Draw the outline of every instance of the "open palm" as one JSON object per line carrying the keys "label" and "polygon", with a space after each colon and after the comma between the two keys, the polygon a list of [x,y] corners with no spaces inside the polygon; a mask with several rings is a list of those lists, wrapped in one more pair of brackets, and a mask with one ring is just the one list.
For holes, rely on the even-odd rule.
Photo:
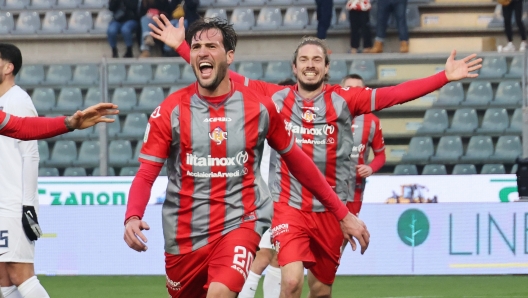
{"label": "open palm", "polygon": [[474,78],[478,77],[478,74],[472,72],[481,68],[482,58],[475,59],[477,55],[475,54],[470,55],[462,59],[455,60],[456,50],[453,50],[447,61],[445,66],[445,70],[446,76],[449,81],[453,81],[460,80],[466,78]]}
{"label": "open palm", "polygon": [[160,18],[154,17],[153,19],[157,25],[149,24],[149,28],[153,31],[149,33],[151,36],[161,41],[173,49],[175,49],[183,43],[185,39],[185,35],[184,18],[180,18],[178,27],[174,27],[165,15],[161,14]]}

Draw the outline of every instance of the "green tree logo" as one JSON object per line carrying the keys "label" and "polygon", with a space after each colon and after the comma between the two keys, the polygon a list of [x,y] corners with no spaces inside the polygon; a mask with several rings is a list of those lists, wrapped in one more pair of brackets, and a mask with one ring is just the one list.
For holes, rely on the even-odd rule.
{"label": "green tree logo", "polygon": [[424,243],[428,236],[430,227],[428,218],[423,211],[416,209],[409,209],[402,213],[398,221],[398,234],[403,243],[407,245],[412,247],[412,272],[414,272],[414,248]]}

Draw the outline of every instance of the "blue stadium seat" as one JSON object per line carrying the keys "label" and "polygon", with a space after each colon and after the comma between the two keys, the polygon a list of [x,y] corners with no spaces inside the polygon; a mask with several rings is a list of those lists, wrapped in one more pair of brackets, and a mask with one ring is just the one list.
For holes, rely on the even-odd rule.
{"label": "blue stadium seat", "polygon": [[37,31],[41,29],[41,26],[39,14],[35,11],[22,11],[17,18],[15,30],[12,31],[12,34],[33,34],[37,33]]}
{"label": "blue stadium seat", "polygon": [[43,114],[52,110],[55,106],[55,101],[56,99],[54,90],[50,88],[35,88],[31,96],[32,100],[34,104],[35,108],[39,114]]}
{"label": "blue stadium seat", "polygon": [[523,56],[515,56],[512,60],[510,64],[510,67],[508,73],[504,75],[507,78],[514,78],[518,79],[522,78],[523,68],[522,64],[523,62]]}
{"label": "blue stadium seat", "polygon": [[12,13],[5,11],[0,11],[0,34],[9,34],[15,27],[14,19]]}
{"label": "blue stadium seat", "polygon": [[158,64],[154,75],[153,83],[173,83],[177,82],[180,78],[181,74],[180,73],[180,64],[174,63],[165,63],[163,64]]}
{"label": "blue stadium seat", "polygon": [[505,168],[503,164],[484,164],[482,168],[480,174],[506,174],[506,172]]}
{"label": "blue stadium seat", "polygon": [[521,108],[517,108],[514,112],[511,119],[510,127],[506,129],[506,133],[513,134],[520,134],[522,131],[522,110]]}
{"label": "blue stadium seat", "polygon": [[256,30],[277,30],[282,24],[282,16],[280,8],[270,7],[263,7],[260,11],[256,22],[256,26],[251,29]]}
{"label": "blue stadium seat", "polygon": [[56,85],[66,85],[71,81],[72,77],[72,72],[71,65],[67,64],[53,64],[49,66],[46,76],[45,84]]}
{"label": "blue stadium seat", "polygon": [[123,112],[131,111],[137,104],[137,97],[136,93],[134,89],[130,87],[120,87],[115,89],[112,98],[111,102],[118,105],[119,106],[119,110]]}
{"label": "blue stadium seat", "polygon": [[452,173],[454,175],[468,175],[477,174],[477,172],[475,166],[472,164],[458,164],[454,166]]}
{"label": "blue stadium seat", "polygon": [[308,24],[308,13],[306,7],[293,6],[295,7],[289,7],[286,11],[284,18],[282,27],[279,29],[288,30],[300,30],[305,28]]}
{"label": "blue stadium seat", "polygon": [[90,86],[98,84],[99,80],[99,69],[97,64],[92,64],[76,65],[73,74],[72,84],[79,85],[88,85]]}
{"label": "blue stadium seat", "polygon": [[292,76],[292,69],[291,62],[287,61],[271,61],[267,64],[263,80],[270,82],[277,82],[290,77]]}
{"label": "blue stadium seat", "polygon": [[463,162],[472,163],[479,163],[486,162],[493,153],[494,152],[494,148],[492,140],[490,136],[472,136],[469,141],[467,147],[466,154],[459,159]]}
{"label": "blue stadium seat", "polygon": [[76,160],[77,156],[77,150],[75,142],[71,141],[63,140],[58,140],[55,144],[51,153],[49,160],[44,163],[46,166],[53,167],[67,167],[73,164],[71,163]]}
{"label": "blue stadium seat", "polygon": [[71,114],[78,110],[82,108],[83,104],[83,99],[81,91],[79,88],[66,87],[61,89],[58,96],[56,108],[53,112],[59,112],[67,114]]}
{"label": "blue stadium seat", "polygon": [[91,31],[93,27],[93,22],[91,13],[88,11],[75,10],[77,11],[73,11],[69,19],[68,28],[65,32],[68,33],[87,33]]}
{"label": "blue stadium seat", "polygon": [[42,29],[39,31],[46,34],[53,33],[59,33],[63,32],[66,28],[67,26],[66,15],[61,11],[47,11],[45,14],[42,24]]}
{"label": "blue stadium seat", "polygon": [[491,108],[486,110],[483,118],[481,127],[476,130],[477,134],[502,134],[505,130],[505,129],[509,127],[509,117],[506,109],[500,108]]}
{"label": "blue stadium seat", "polygon": [[122,132],[117,135],[121,139],[139,139],[143,137],[145,132],[146,127],[148,123],[148,117],[143,113],[132,113],[128,114],[124,122]]}
{"label": "blue stadium seat", "polygon": [[79,154],[77,160],[73,162],[73,166],[86,167],[95,167],[99,165],[100,161],[100,146],[99,141],[83,141],[79,150]]}
{"label": "blue stadium seat", "polygon": [[101,10],[97,15],[94,22],[94,28],[90,31],[93,33],[106,33],[108,28],[108,25],[111,21],[113,17],[113,13],[107,10]]}
{"label": "blue stadium seat", "polygon": [[376,68],[374,62],[374,60],[368,59],[354,59],[351,64],[349,73],[352,74],[357,74],[361,76],[365,82],[376,79]]}
{"label": "blue stadium seat", "polygon": [[102,101],[102,97],[101,93],[100,88],[94,87],[92,87],[87,90],[87,91],[84,102],[84,106],[85,108],[96,104]]}
{"label": "blue stadium seat", "polygon": [[447,113],[445,109],[430,109],[426,111],[422,125],[416,132],[417,135],[423,135],[442,134],[448,127],[448,118]]}
{"label": "blue stadium seat", "polygon": [[450,128],[446,129],[446,133],[451,134],[463,135],[464,134],[472,134],[478,126],[478,118],[475,109],[457,109],[453,117]]}
{"label": "blue stadium seat", "polygon": [[426,163],[429,159],[434,153],[433,141],[431,137],[413,137],[410,142],[408,150],[402,157],[402,163]]}
{"label": "blue stadium seat", "polygon": [[418,175],[418,171],[416,165],[406,164],[400,164],[396,166],[393,172],[394,175]]}
{"label": "blue stadium seat", "polygon": [[20,70],[18,75],[18,79],[19,78],[17,83],[21,85],[37,85],[44,81],[45,77],[45,73],[43,65],[37,64],[35,65],[23,65]]}
{"label": "blue stadium seat", "polygon": [[115,140],[110,142],[108,150],[108,156],[109,154],[108,161],[110,166],[122,167],[127,165],[132,157],[132,148],[129,140]]}
{"label": "blue stadium seat", "polygon": [[69,167],[67,168],[66,168],[63,174],[63,176],[79,177],[80,176],[87,176],[85,168],[79,167]]}
{"label": "blue stadium seat", "polygon": [[422,175],[447,175],[447,171],[445,165],[439,164],[429,164],[425,165],[422,171]]}
{"label": "blue stadium seat", "polygon": [[126,78],[126,70],[124,65],[122,64],[109,64],[107,68],[108,74],[108,83],[111,84],[121,84]]}
{"label": "blue stadium seat", "polygon": [[148,113],[150,114],[157,106],[159,106],[164,99],[164,94],[162,88],[160,87],[146,86],[148,87],[144,87],[140,94],[138,104],[135,110]]}
{"label": "blue stadium seat", "polygon": [[208,8],[205,13],[205,18],[217,18],[221,19],[228,20],[227,15],[225,9],[219,8]]}
{"label": "blue stadium seat", "polygon": [[486,81],[472,81],[469,86],[469,88],[467,92],[465,101],[462,102],[462,105],[467,106],[484,106],[488,105],[491,101],[493,97],[493,93],[492,88],[490,82]]}
{"label": "blue stadium seat", "polygon": [[495,99],[489,104],[493,106],[508,107],[515,107],[519,106],[522,99],[522,93],[521,86],[520,82],[516,81],[504,81],[500,82],[496,92]]}
{"label": "blue stadium seat", "polygon": [[127,84],[145,84],[149,82],[152,78],[152,65],[150,64],[143,63],[141,64],[131,64],[128,70],[128,73],[126,81]]}
{"label": "blue stadium seat", "polygon": [[444,107],[453,106],[458,106],[463,101],[464,97],[464,91],[462,85],[462,83],[458,82],[450,82],[441,88],[436,102],[434,102],[433,106],[440,106]]}
{"label": "blue stadium seat", "polygon": [[490,162],[495,163],[512,164],[522,153],[522,146],[521,141],[519,136],[500,136],[495,147],[495,153],[489,158]]}
{"label": "blue stadium seat", "polygon": [[461,138],[458,136],[444,136],[441,137],[437,146],[436,152],[435,156],[432,156],[430,160],[435,163],[450,164],[456,163],[463,154],[463,147]]}
{"label": "blue stadium seat", "polygon": [[262,78],[263,76],[263,70],[262,63],[259,61],[245,61],[239,63],[238,70],[237,72],[241,75],[253,80],[258,80]]}
{"label": "blue stadium seat", "polygon": [[230,22],[233,24],[233,28],[237,31],[246,31],[251,29],[255,24],[255,18],[253,9],[249,8],[235,8],[232,13]]}
{"label": "blue stadium seat", "polygon": [[39,170],[38,176],[41,177],[54,177],[59,176],[59,170],[56,168],[40,167]]}
{"label": "blue stadium seat", "polygon": [[[115,139],[117,135],[117,134],[121,132],[121,127],[120,118],[116,115],[109,115],[108,118],[111,118],[115,120],[113,123],[108,123],[107,126],[107,134],[109,139]],[[94,127],[93,135],[89,138],[94,139],[98,139],[99,137],[101,126],[103,124],[99,124]]]}
{"label": "blue stadium seat", "polygon": [[484,57],[482,63],[482,67],[479,73],[479,77],[484,78],[502,78],[507,71],[507,67],[506,58],[503,56],[497,56],[493,57]]}

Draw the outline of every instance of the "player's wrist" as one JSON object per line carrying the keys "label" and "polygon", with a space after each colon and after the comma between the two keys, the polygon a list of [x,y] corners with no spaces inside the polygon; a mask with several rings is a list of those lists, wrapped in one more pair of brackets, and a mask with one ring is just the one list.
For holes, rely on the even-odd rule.
{"label": "player's wrist", "polygon": [[74,131],[75,129],[71,124],[71,117],[73,116],[68,116],[70,117],[65,117],[64,120],[65,125],[69,131]]}
{"label": "player's wrist", "polygon": [[129,222],[133,220],[140,220],[139,216],[134,216],[136,215],[132,216],[126,219],[124,224],[127,225],[128,223]]}

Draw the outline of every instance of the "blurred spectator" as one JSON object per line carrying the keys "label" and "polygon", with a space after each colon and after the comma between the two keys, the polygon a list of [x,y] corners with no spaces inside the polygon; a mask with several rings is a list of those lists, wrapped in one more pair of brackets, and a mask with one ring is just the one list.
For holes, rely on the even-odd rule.
{"label": "blurred spectator", "polygon": [[119,33],[123,36],[127,49],[125,54],[123,57],[129,58],[133,57],[132,48],[134,40],[133,39],[133,35],[136,31],[138,27],[138,22],[139,18],[137,13],[138,11],[138,0],[109,0],[109,9],[113,14],[113,18],[108,27],[107,32],[108,41],[112,49],[112,58],[118,58],[117,41],[117,37]]}
{"label": "blurred spectator", "polygon": [[400,53],[407,53],[409,49],[409,37],[406,16],[407,0],[379,0],[377,3],[377,26],[375,42],[373,47],[370,53],[379,53],[383,52],[383,43],[386,35],[386,31],[390,14],[392,13],[396,21],[399,34],[400,44]]}
{"label": "blurred spectator", "polygon": [[[169,11],[171,13],[167,16],[175,27],[179,27],[179,20],[182,16],[184,19],[184,25],[187,29],[192,23],[200,18],[200,16],[198,13],[198,9],[200,4],[200,0],[172,0],[169,4]],[[166,45],[164,45],[163,48],[164,55],[168,56],[172,56],[178,53]]]}
{"label": "blurred spectator", "polygon": [[326,39],[327,32],[331,24],[332,15],[333,9],[333,0],[316,0],[317,21],[318,19],[317,32],[317,38],[322,39]]}
{"label": "blurred spectator", "polygon": [[351,48],[350,52],[353,54],[358,53],[361,37],[363,37],[363,53],[368,53],[371,51],[372,45],[371,29],[370,28],[369,18],[371,6],[370,0],[348,0],[346,5],[346,9],[349,10],[349,16],[351,33],[350,34],[351,41],[350,42]]}
{"label": "blurred spectator", "polygon": [[152,30],[148,26],[150,23],[155,24],[153,17],[159,17],[160,14],[168,15],[169,9],[169,4],[168,0],[141,0],[140,14],[141,18],[140,20],[141,24],[141,32],[142,36],[140,48],[141,51],[140,58],[151,57],[150,47],[155,45],[155,42],[152,36],[149,35]]}
{"label": "blurred spectator", "polygon": [[506,1],[502,0],[497,1],[502,5],[502,10],[504,21],[505,34],[508,40],[508,44],[502,48],[502,52],[514,52],[516,49],[512,42],[513,38],[512,29],[512,15],[515,11],[515,20],[519,29],[520,34],[522,39],[521,43],[519,47],[519,51],[525,51],[526,47],[526,32],[525,27],[522,20],[523,6],[523,0],[508,0]]}

